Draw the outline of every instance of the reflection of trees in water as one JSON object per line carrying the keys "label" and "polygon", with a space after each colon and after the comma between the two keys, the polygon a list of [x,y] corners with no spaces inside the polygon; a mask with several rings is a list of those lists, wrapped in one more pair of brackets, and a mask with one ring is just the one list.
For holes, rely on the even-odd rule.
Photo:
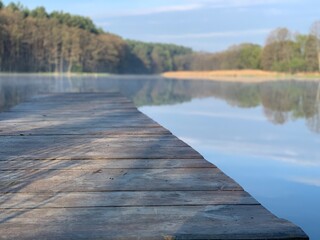
{"label": "reflection of trees in water", "polygon": [[320,83],[307,81],[306,82],[298,81],[290,81],[288,82],[270,82],[255,84],[245,84],[237,83],[225,85],[224,83],[217,83],[225,86],[220,88],[219,93],[215,96],[226,100],[227,102],[240,107],[253,107],[261,105],[263,108],[264,114],[269,121],[275,124],[283,124],[291,120],[302,119],[306,119],[307,125],[309,129],[316,132],[320,132]]}
{"label": "reflection of trees in water", "polygon": [[77,78],[33,77],[17,76],[19,77],[9,77],[0,79],[0,110],[6,109],[38,93],[47,92],[102,92],[119,91],[134,101],[137,106],[154,105],[165,105],[185,102],[197,98],[213,97],[221,99],[233,106],[244,108],[248,108],[262,106],[265,115],[268,120],[275,124],[283,124],[291,120],[300,119],[306,119],[307,125],[312,131],[320,132],[320,83],[316,82],[288,81],[290,82],[271,82],[251,84],[245,83],[239,83],[204,81],[185,81],[165,79],[159,77],[135,76],[131,77],[119,76],[109,77],[107,81],[102,78],[89,77]]}
{"label": "reflection of trees in water", "polygon": [[20,83],[13,83],[7,84],[4,82],[0,81],[0,112],[4,110],[6,110],[15,105],[27,99],[31,96],[36,92],[32,87],[28,85],[24,85]]}
{"label": "reflection of trees in water", "polygon": [[243,83],[232,83],[214,82],[209,85],[203,84],[202,89],[196,86],[190,88],[194,89],[193,95],[195,95],[203,90],[207,93],[206,96],[213,96],[217,98],[225,100],[229,105],[245,108],[257,107],[257,106],[261,105],[266,118],[271,122],[275,124],[283,124],[291,120],[302,119],[306,119],[308,127],[313,131],[320,132],[320,83],[308,81],[304,82],[300,81],[288,81],[286,82],[269,82],[253,84]]}
{"label": "reflection of trees in water", "polygon": [[21,75],[14,75],[10,76],[0,76],[0,112],[6,110],[7,110],[11,107],[16,105],[40,93],[45,93],[66,91],[70,91],[70,86],[66,88],[66,83],[68,83],[68,79],[61,79],[61,77],[42,77],[38,75],[29,75],[25,76]]}
{"label": "reflection of trees in water", "polygon": [[272,122],[276,124],[281,124],[285,123],[290,120],[305,118],[308,126],[312,131],[319,132],[320,130],[320,92],[319,83],[313,82],[293,82],[289,83],[279,83],[275,84],[267,83],[261,85],[261,104],[264,108],[264,112],[267,118]]}
{"label": "reflection of trees in water", "polygon": [[310,129],[315,132],[320,133],[320,83],[319,81],[318,86],[316,89],[316,94],[314,106],[314,115],[308,118],[307,119],[307,124]]}
{"label": "reflection of trees in water", "polygon": [[155,105],[173,103],[184,101],[195,98],[208,97],[213,97],[222,99],[231,105],[243,108],[249,108],[261,105],[267,119],[274,124],[283,124],[289,121],[299,119],[306,119],[308,128],[313,131],[320,132],[320,83],[307,81],[269,82],[256,84],[238,83],[230,83],[203,81],[167,81],[160,80],[157,84],[142,88],[136,96],[149,96],[150,98],[145,102],[141,101],[139,105]]}
{"label": "reflection of trees in water", "polygon": [[299,101],[303,101],[303,97],[301,99],[300,88],[284,83],[279,83],[277,84],[261,84],[260,88],[260,94],[261,104],[264,108],[264,112],[266,117],[272,122],[276,124],[282,124],[288,121],[290,118],[293,119],[296,117],[298,112],[300,112],[299,107]]}
{"label": "reflection of trees in water", "polygon": [[288,112],[275,111],[267,108],[264,108],[264,113],[268,120],[275,124],[283,124],[287,122],[289,117],[290,116]]}

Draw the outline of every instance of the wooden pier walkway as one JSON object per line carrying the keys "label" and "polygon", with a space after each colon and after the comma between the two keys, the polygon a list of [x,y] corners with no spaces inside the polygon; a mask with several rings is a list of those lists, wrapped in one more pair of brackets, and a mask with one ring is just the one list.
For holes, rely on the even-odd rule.
{"label": "wooden pier walkway", "polygon": [[40,96],[17,106],[9,111],[0,114],[0,239],[151,239],[309,239],[300,228],[271,214],[236,183],[189,146],[174,136],[167,130],[137,110],[130,101],[116,93],[88,93],[58,94]]}

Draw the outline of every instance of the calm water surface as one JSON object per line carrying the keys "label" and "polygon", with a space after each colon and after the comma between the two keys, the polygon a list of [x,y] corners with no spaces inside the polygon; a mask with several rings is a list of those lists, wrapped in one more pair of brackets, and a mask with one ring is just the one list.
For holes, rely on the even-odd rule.
{"label": "calm water surface", "polygon": [[31,97],[42,93],[55,92],[96,92],[119,91],[133,100],[142,111],[170,130],[201,153],[205,158],[213,163],[238,182],[252,195],[266,207],[279,217],[287,219],[301,226],[313,240],[320,240],[320,82],[297,82],[293,81],[252,84],[228,83],[205,81],[179,81],[163,79],[159,77],[131,76],[101,78],[89,77],[75,77],[71,78],[15,75],[17,76],[0,76],[0,111],[6,111],[11,107]]}

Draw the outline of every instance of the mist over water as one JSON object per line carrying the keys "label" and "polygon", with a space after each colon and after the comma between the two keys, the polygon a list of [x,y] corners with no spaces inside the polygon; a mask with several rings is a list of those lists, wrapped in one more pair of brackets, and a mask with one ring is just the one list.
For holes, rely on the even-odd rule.
{"label": "mist over water", "polygon": [[310,131],[316,132],[320,132],[320,82],[312,81],[288,81],[257,83],[256,84],[224,82],[200,80],[186,80],[180,81],[169,79],[165,79],[159,76],[139,75],[135,76],[89,77],[63,77],[32,75],[9,75],[0,77],[0,112],[7,109],[38,94],[66,92],[110,92],[115,91],[120,92],[124,95],[133,100],[136,106],[171,105],[190,101],[197,98],[206,98],[211,97],[225,101],[229,106],[238,107],[242,109],[249,109],[261,106],[264,115],[267,120],[277,125],[281,125],[304,118],[306,125]]}
{"label": "mist over water", "polygon": [[10,111],[11,107],[40,94],[66,92],[111,92],[118,91],[132,100],[139,109],[154,119],[197,150],[208,160],[215,164],[227,174],[238,182],[260,202],[279,217],[288,219],[301,226],[312,239],[320,239],[319,221],[320,217],[320,153],[319,149],[320,141],[320,83],[315,81],[289,81],[257,83],[258,84],[221,82],[200,80],[178,80],[164,79],[158,76],[138,76],[82,77],[58,77],[34,75],[1,75],[0,80],[0,111]]}

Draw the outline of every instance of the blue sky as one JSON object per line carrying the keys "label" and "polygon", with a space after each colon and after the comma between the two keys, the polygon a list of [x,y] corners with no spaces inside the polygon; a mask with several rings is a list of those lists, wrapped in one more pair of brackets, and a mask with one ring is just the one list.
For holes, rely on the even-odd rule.
{"label": "blue sky", "polygon": [[[125,38],[155,42],[175,43],[191,47],[196,50],[207,51],[217,51],[225,49],[229,46],[243,42],[250,42],[263,44],[269,32],[278,27],[287,27],[294,32],[307,33],[312,23],[320,18],[320,1],[316,0],[93,0],[89,1],[79,0],[50,0],[20,0],[22,4],[30,8],[38,6],[44,6],[50,12],[54,10],[61,10],[75,14],[79,14],[91,17],[97,25],[109,32],[115,33]],[[6,4],[11,1],[2,1]]]}

